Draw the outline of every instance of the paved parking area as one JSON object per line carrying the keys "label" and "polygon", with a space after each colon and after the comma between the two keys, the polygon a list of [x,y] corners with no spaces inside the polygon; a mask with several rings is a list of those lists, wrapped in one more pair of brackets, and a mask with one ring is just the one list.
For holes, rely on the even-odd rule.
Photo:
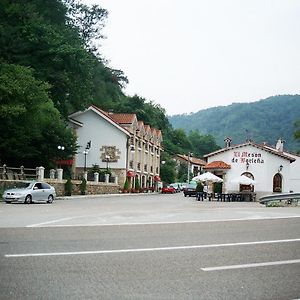
{"label": "paved parking area", "polygon": [[75,197],[66,198],[56,201],[52,204],[33,204],[29,205],[19,204],[10,204],[0,203],[0,227],[43,227],[66,226],[98,226],[111,225],[150,224],[206,222],[217,221],[247,220],[262,219],[291,218],[300,218],[300,207],[292,207],[268,208],[256,202],[218,202],[198,201],[193,197],[184,197],[181,193],[173,195],[150,194],[144,195],[110,195]]}

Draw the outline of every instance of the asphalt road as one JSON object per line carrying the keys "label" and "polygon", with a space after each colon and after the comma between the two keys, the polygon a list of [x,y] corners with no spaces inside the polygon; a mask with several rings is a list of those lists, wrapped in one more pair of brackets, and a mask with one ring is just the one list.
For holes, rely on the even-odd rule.
{"label": "asphalt road", "polygon": [[180,195],[155,195],[153,196],[87,198],[58,201],[51,205],[44,204],[26,205],[0,204],[0,299],[296,299],[300,298],[300,208],[266,208],[256,203],[201,203],[192,198],[185,198]]}

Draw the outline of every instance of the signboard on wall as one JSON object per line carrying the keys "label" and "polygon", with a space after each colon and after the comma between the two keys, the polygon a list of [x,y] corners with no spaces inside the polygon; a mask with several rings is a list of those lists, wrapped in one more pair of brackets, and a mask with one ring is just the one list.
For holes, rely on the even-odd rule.
{"label": "signboard on wall", "polygon": [[262,154],[258,152],[248,151],[234,151],[233,153],[233,157],[231,161],[233,163],[240,163],[257,164],[264,164],[264,159]]}

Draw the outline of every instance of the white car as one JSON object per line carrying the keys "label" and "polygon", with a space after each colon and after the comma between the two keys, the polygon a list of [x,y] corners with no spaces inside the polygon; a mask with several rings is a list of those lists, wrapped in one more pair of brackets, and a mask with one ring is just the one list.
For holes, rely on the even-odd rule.
{"label": "white car", "polygon": [[24,183],[24,186],[20,188],[9,189],[4,192],[3,197],[4,201],[7,203],[15,202],[19,202],[29,204],[33,202],[37,202],[44,201],[48,203],[52,203],[56,196],[55,188],[52,186],[44,182],[37,182],[36,181],[32,182]]}

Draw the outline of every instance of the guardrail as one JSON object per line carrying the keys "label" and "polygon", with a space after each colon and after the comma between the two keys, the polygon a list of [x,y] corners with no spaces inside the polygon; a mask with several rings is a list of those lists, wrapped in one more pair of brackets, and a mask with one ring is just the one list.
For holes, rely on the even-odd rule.
{"label": "guardrail", "polygon": [[291,203],[294,202],[298,202],[300,198],[300,193],[281,193],[279,194],[267,195],[259,198],[259,202],[266,205],[270,202],[275,201],[283,201],[283,200],[287,201]]}

